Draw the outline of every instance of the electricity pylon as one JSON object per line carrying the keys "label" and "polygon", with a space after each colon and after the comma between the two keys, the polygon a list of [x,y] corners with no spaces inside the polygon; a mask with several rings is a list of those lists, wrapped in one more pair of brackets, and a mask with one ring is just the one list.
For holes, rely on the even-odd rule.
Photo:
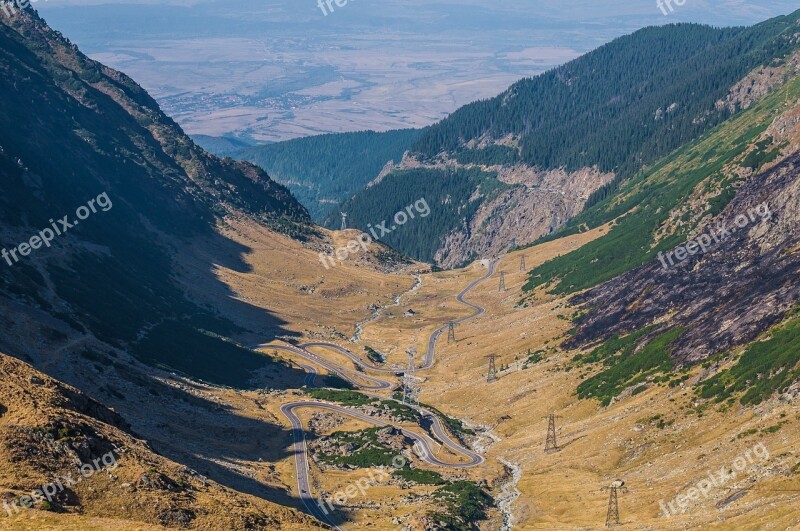
{"label": "electricity pylon", "polygon": [[555,419],[563,417],[550,414],[546,417],[542,417],[548,419],[548,429],[545,447],[545,452],[548,453],[556,452],[560,450],[558,446],[557,440],[555,423]]}
{"label": "electricity pylon", "polygon": [[341,229],[343,231],[347,229],[347,213],[341,213],[342,218],[342,222]]}
{"label": "electricity pylon", "polygon": [[520,257],[520,272],[526,272],[526,266],[525,257],[526,256],[522,255]]}
{"label": "electricity pylon", "polygon": [[499,291],[502,292],[506,291],[505,280],[505,272],[501,271],[500,272],[500,278]]}
{"label": "electricity pylon", "polygon": [[486,357],[489,361],[489,369],[487,375],[487,382],[491,383],[497,380],[496,359],[498,355],[492,354]]}
{"label": "electricity pylon", "polygon": [[455,329],[455,325],[454,321],[449,323],[448,332],[448,338],[447,340],[448,344],[452,342],[456,342]]}
{"label": "electricity pylon", "polygon": [[618,499],[618,491],[623,493],[627,492],[627,488],[624,486],[624,482],[620,480],[617,480],[607,487],[603,487],[602,491],[609,490],[610,492],[606,522],[606,527],[621,525],[620,521]]}
{"label": "electricity pylon", "polygon": [[418,405],[418,397],[420,389],[417,384],[417,378],[415,374],[415,365],[414,358],[416,353],[416,349],[408,349],[407,353],[409,357],[409,363],[407,368],[403,375],[403,404]]}

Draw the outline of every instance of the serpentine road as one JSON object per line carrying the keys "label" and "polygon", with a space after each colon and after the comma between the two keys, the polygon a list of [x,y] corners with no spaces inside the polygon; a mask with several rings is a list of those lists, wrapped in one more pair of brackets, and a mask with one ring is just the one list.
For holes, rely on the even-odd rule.
{"label": "serpentine road", "polygon": [[[349,416],[381,427],[390,426],[390,424],[355,410],[334,404],[316,401],[299,401],[285,404],[280,409],[283,414],[291,422],[295,458],[296,476],[300,499],[311,515],[335,528],[340,529],[330,518],[321,500],[315,500],[311,494],[307,444],[301,419],[295,413],[296,409],[304,408],[325,409]],[[423,408],[418,409],[431,420],[433,432],[445,445],[468,458],[468,463],[447,463],[437,458],[430,438],[405,429],[399,428],[403,435],[415,441],[415,446],[421,459],[432,465],[455,469],[467,468],[482,464],[485,460],[482,456],[460,446],[451,440],[447,434],[439,418]]]}
{"label": "serpentine road", "polygon": [[[402,372],[404,369],[396,369],[379,367],[365,362],[358,356],[347,349],[335,344],[320,342],[313,342],[300,345],[300,348],[304,350],[311,347],[321,347],[331,349],[345,355],[361,368],[377,372],[392,373]],[[480,278],[472,282],[456,296],[456,300],[461,303],[474,309],[475,313],[455,321],[454,324],[460,324],[485,314],[485,308],[464,300],[464,297],[480,284],[489,278],[494,274],[496,264],[493,260],[489,266],[487,273]],[[423,364],[416,370],[425,370],[431,368],[434,362],[435,352],[435,346],[440,336],[449,329],[449,323],[434,331],[430,336],[426,353]]]}
{"label": "serpentine road", "polygon": [[[391,390],[397,386],[391,382],[374,377],[349,369],[307,350],[302,346],[297,347],[293,346],[267,344],[255,347],[265,350],[279,350],[292,353],[321,366],[357,387],[362,389],[375,391],[386,390]],[[301,365],[301,367],[308,372],[308,367]],[[336,345],[329,345],[325,344],[325,346],[333,347]],[[369,382],[366,386],[362,381]],[[306,386],[309,382],[307,377]]]}
{"label": "serpentine road", "polygon": [[[349,416],[379,426],[390,426],[386,422],[369,416],[355,409],[320,401],[298,401],[285,404],[280,408],[282,413],[291,422],[295,458],[296,476],[300,498],[307,510],[320,521],[327,522],[336,529],[341,529],[329,518],[327,510],[310,495],[308,455],[305,434],[300,418],[295,413],[295,409],[306,408],[325,409]],[[361,389],[376,391],[395,389],[394,384],[341,366],[308,350],[311,346],[332,349],[348,357],[360,368],[372,371],[397,374],[398,370],[370,365],[347,349],[336,344],[316,342],[296,346],[289,346],[266,344],[256,347],[266,350],[271,349],[288,351],[325,368]],[[481,464],[485,461],[483,457],[453,441],[440,418],[424,407],[416,406],[416,410],[431,423],[432,432],[445,446],[469,460],[463,463],[448,463],[438,459],[433,451],[432,438],[401,428],[402,433],[413,440],[421,458],[432,465],[455,469],[473,467]],[[475,313],[453,322],[459,324],[485,314],[485,308],[463,300],[465,296],[477,286],[493,275],[496,263],[493,259],[489,265],[487,273],[471,283],[455,297],[458,301],[475,309]],[[449,324],[438,329],[431,334],[423,364],[417,370],[424,370],[433,366],[435,354],[435,346],[438,339],[448,328]],[[317,370],[309,366],[300,366],[309,373],[305,384],[311,385]]]}

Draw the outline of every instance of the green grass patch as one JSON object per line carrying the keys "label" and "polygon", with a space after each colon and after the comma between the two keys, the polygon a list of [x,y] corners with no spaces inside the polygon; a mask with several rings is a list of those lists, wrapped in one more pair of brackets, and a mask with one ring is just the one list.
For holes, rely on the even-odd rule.
{"label": "green grass patch", "polygon": [[800,377],[800,316],[797,308],[789,321],[774,331],[769,339],[751,344],[734,366],[717,374],[701,384],[699,395],[704,398],[713,398],[717,402],[721,402],[735,395],[739,397],[740,403],[744,405],[756,405],[767,399],[775,393],[780,392]]}
{"label": "green grass patch", "polygon": [[442,485],[448,483],[438,472],[419,469],[414,469],[408,466],[400,469],[395,469],[393,473],[396,476],[406,481],[424,485]]}
{"label": "green grass patch", "polygon": [[775,160],[780,154],[781,148],[786,144],[772,148],[773,139],[770,137],[756,144],[756,148],[747,155],[742,162],[742,166],[753,170],[757,170],[766,164]]}
{"label": "green grass patch", "polygon": [[475,522],[486,518],[486,509],[495,505],[492,497],[479,485],[470,481],[456,481],[438,489],[433,495],[436,500],[445,506],[445,511],[432,513],[429,515],[440,524],[439,529],[451,531],[471,531]]}
{"label": "green grass patch", "polygon": [[596,398],[605,406],[628,386],[644,382],[649,376],[674,370],[676,362],[670,357],[669,346],[685,331],[682,327],[657,335],[638,352],[634,353],[637,343],[637,334],[632,334],[623,338],[613,338],[613,347],[600,346],[595,352],[602,349],[602,357],[598,356],[609,367],[578,385],[578,396],[583,399]]}
{"label": "green grass patch", "polygon": [[601,345],[588,354],[578,354],[573,358],[573,362],[582,365],[593,363],[603,362],[607,365],[613,365],[615,357],[627,357],[631,355],[639,339],[649,332],[653,328],[646,328],[623,337],[617,334],[613,335]]}
{"label": "green grass patch", "polygon": [[381,466],[392,467],[392,461],[398,454],[389,447],[378,441],[376,433],[384,427],[375,427],[353,432],[335,432],[329,437],[336,445],[343,446],[349,444],[356,445],[356,449],[345,455],[332,455],[321,453],[316,454],[321,462],[331,465],[361,468],[368,468]]}
{"label": "green grass patch", "polygon": [[311,389],[307,390],[307,394],[313,398],[336,403],[347,406],[352,406],[356,407],[371,403],[374,399],[366,396],[359,392],[350,390],[328,389]]}
{"label": "green grass patch", "polygon": [[316,399],[337,403],[343,405],[356,407],[366,405],[373,405],[380,408],[383,408],[386,413],[407,422],[415,423],[419,423],[420,419],[419,412],[408,406],[393,400],[386,400],[369,397],[359,392],[351,390],[331,389],[322,389],[311,389],[307,390],[308,395]]}
{"label": "green grass patch", "polygon": [[528,350],[526,359],[523,363],[523,369],[529,368],[528,366],[542,362],[545,358],[544,356],[546,351],[541,349],[534,352]]}
{"label": "green grass patch", "polygon": [[762,433],[769,434],[775,433],[779,431],[784,425],[788,423],[787,421],[782,421],[777,424],[763,429],[762,428]]}
{"label": "green grass patch", "polygon": [[377,364],[383,364],[385,360],[382,354],[371,347],[366,346],[364,347],[366,354],[367,358],[371,361]]}

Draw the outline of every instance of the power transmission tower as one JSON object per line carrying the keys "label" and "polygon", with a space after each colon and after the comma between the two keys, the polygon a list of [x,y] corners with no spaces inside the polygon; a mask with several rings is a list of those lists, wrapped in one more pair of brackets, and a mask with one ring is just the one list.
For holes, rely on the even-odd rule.
{"label": "power transmission tower", "polygon": [[522,255],[520,257],[520,272],[526,272],[526,266],[525,257],[526,256]]}
{"label": "power transmission tower", "polygon": [[448,344],[452,342],[456,342],[455,329],[455,325],[454,321],[449,323],[448,334],[448,341],[447,339]]}
{"label": "power transmission tower", "polygon": [[546,417],[542,417],[548,419],[548,431],[546,440],[545,451],[546,453],[550,453],[559,451],[560,449],[558,446],[556,433],[555,420],[562,417],[550,414]]}
{"label": "power transmission tower", "polygon": [[620,521],[618,499],[618,491],[624,493],[628,491],[624,486],[624,482],[620,480],[617,480],[607,487],[605,487],[601,490],[609,490],[610,494],[607,514],[606,523],[606,527],[621,525]]}
{"label": "power transmission tower", "polygon": [[492,354],[487,357],[489,361],[489,368],[487,376],[487,382],[491,383],[497,380],[496,359],[498,355]]}
{"label": "power transmission tower", "polygon": [[505,280],[505,272],[501,271],[500,272],[500,278],[499,291],[502,292],[506,291]]}
{"label": "power transmission tower", "polygon": [[347,229],[347,221],[346,223],[347,217],[347,213],[341,213],[342,219],[341,231],[342,229],[343,231]]}
{"label": "power transmission tower", "polygon": [[415,365],[414,358],[416,353],[416,349],[408,349],[407,353],[409,357],[409,364],[403,376],[403,404],[418,405],[418,397],[420,389],[417,384],[417,378],[415,374]]}

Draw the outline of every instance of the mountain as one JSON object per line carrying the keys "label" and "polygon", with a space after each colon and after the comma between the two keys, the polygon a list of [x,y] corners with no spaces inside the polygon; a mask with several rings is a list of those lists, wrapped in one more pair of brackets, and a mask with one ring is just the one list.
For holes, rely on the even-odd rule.
{"label": "mountain", "polygon": [[[552,233],[581,211],[614,194],[622,182],[679,147],[699,137],[751,105],[782,80],[774,77],[749,74],[780,66],[798,45],[795,33],[799,12],[750,27],[720,29],[686,23],[646,29],[616,40],[569,63],[533,78],[522,80],[497,97],[467,105],[439,123],[426,129],[399,164],[388,170],[341,207],[359,228],[391,216],[402,206],[393,197],[403,183],[427,182],[419,192],[432,205],[447,205],[463,212],[457,223],[429,228],[427,235],[435,241],[435,247],[405,243],[394,235],[386,240],[411,256],[451,267],[479,256],[496,254]],[[466,169],[482,173],[477,185],[457,195],[448,192],[446,174]]]}
{"label": "mountain", "polygon": [[[0,169],[5,187],[0,206],[4,258],[0,272],[5,311],[31,315],[44,312],[73,332],[89,334],[110,345],[128,348],[155,364],[161,364],[221,383],[243,382],[251,370],[268,365],[269,359],[221,341],[239,328],[228,319],[194,301],[180,284],[173,253],[181,241],[214,237],[217,223],[229,216],[246,216],[300,239],[313,233],[306,210],[282,187],[253,165],[213,157],[196,146],[171,119],[164,115],[150,96],[126,76],[89,59],[65,38],[48,28],[33,12],[25,11],[8,24],[0,24],[0,87],[5,95],[0,110]],[[224,351],[239,361],[229,374],[205,369]],[[174,359],[176,346],[193,344],[193,361]],[[5,332],[5,344],[14,343],[15,329],[25,321],[18,316]],[[16,345],[14,350],[21,355],[33,345]],[[276,333],[281,326],[274,320],[270,325]],[[207,276],[213,282],[210,263]]]}
{"label": "mountain", "polygon": [[[302,388],[306,373],[275,356],[255,351],[245,337],[249,334],[263,340],[295,334],[268,307],[256,307],[239,298],[218,276],[224,270],[249,271],[247,240],[230,237],[230,226],[258,227],[262,241],[279,243],[315,258],[326,242],[292,194],[255,165],[213,157],[195,145],[140,86],[123,74],[91,60],[29,8],[0,23],[0,174],[4,192],[0,201],[0,366],[0,482],[3,488],[2,528],[142,529],[191,526],[218,529],[310,529],[320,524],[291,507],[298,504],[265,463],[257,481],[227,462],[231,456],[260,454],[240,444],[257,431],[261,440],[285,440],[291,433],[269,418],[250,419],[221,405],[229,389]],[[76,477],[75,463],[103,462],[92,477],[63,487],[49,500],[37,499],[29,512],[25,496],[59,478]],[[101,459],[106,457],[120,461],[118,470]]]}
{"label": "mountain", "polygon": [[[379,244],[326,269],[320,259],[349,242],[313,225],[306,209],[286,189],[253,164],[212,156],[198,147],[140,86],[127,76],[86,57],[61,34],[53,30],[29,7],[0,23],[0,172],[4,193],[0,201],[0,473],[2,529],[150,529],[173,528],[306,530],[323,526],[298,510],[304,505],[276,464],[294,457],[287,443],[294,432],[264,407],[274,396],[300,392],[309,376],[277,350],[261,352],[255,346],[278,339],[291,342],[303,334],[326,334],[342,320],[352,334],[348,311],[366,320],[374,304],[386,304],[414,284],[411,278],[384,274],[410,265]],[[77,476],[76,468],[100,459],[95,475],[59,489],[55,498],[30,500],[30,494],[56,480]],[[320,376],[321,385],[347,386],[342,380]],[[119,469],[101,460],[117,459]],[[322,319],[315,312],[342,316]]]}
{"label": "mountain", "polygon": [[572,296],[572,303],[583,308],[567,346],[574,349],[595,348],[590,354],[576,357],[577,364],[601,361],[610,367],[578,386],[579,396],[600,398],[606,404],[626,388],[665,368],[691,367],[704,362],[709,369],[703,381],[701,396],[722,401],[737,398],[745,404],[758,404],[776,393],[784,393],[800,376],[793,353],[800,345],[798,326],[800,222],[798,203],[800,199],[800,77],[800,53],[795,53],[778,74],[786,83],[746,111],[724,123],[698,142],[690,143],[621,186],[619,193],[574,219],[564,236],[608,225],[608,233],[581,248],[537,266],[529,275],[528,293],[541,286],[554,293]]}
{"label": "mountain", "polygon": [[319,135],[238,150],[232,156],[258,165],[279,182],[285,185],[308,209],[313,219],[319,222],[330,214],[332,218],[339,219],[338,205],[360,190],[388,164],[394,161],[399,162],[408,146],[420,136],[421,130],[409,129],[378,133],[370,131],[351,133]]}
{"label": "mountain", "polygon": [[[254,496],[234,491],[160,454],[138,435],[122,417],[72,386],[66,385],[5,354],[0,353],[0,450],[5,464],[0,471],[3,483],[13,487],[3,489],[4,510],[2,516],[4,529],[143,529],[201,527],[220,529],[282,529],[301,530],[321,528],[314,520],[290,508],[282,507]],[[29,507],[35,508],[35,523],[26,522]],[[29,496],[37,489],[45,490],[36,499]],[[76,463],[86,463],[79,474],[74,467]],[[22,516],[15,524],[8,521],[13,516]],[[169,385],[161,385],[160,392],[169,392]]]}
{"label": "mountain", "polygon": [[[246,162],[218,158],[199,149],[138,85],[124,75],[89,59],[28,9],[0,26],[0,175],[4,184],[0,221],[0,517],[2,529],[227,529],[238,530],[401,527],[411,529],[596,528],[614,523],[608,501],[618,502],[627,526],[641,528],[796,529],[798,522],[800,359],[800,240],[800,54],[795,26],[782,59],[748,70],[719,101],[725,119],[625,176],[618,167],[535,168],[498,143],[430,158],[409,151],[400,162],[383,168],[352,203],[373,229],[391,227],[383,241],[447,260],[519,245],[505,254],[445,272],[409,260],[353,230],[332,231],[314,225],[306,209],[262,170]],[[527,246],[532,219],[561,229]],[[618,500],[602,489],[625,484]],[[451,235],[443,252],[436,231]],[[338,138],[307,144],[340,146]],[[606,183],[608,193],[588,194]],[[477,228],[462,234],[467,219]],[[492,152],[493,165],[478,160]]]}

